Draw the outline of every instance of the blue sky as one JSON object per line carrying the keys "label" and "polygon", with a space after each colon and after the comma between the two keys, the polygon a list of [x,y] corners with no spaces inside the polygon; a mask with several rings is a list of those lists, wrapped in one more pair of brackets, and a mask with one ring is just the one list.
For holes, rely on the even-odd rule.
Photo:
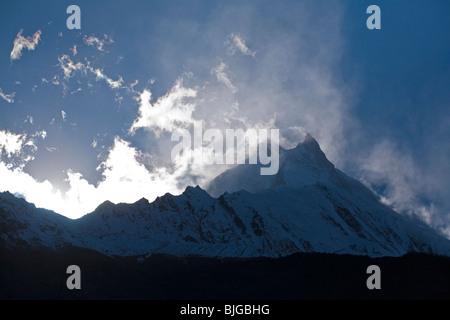
{"label": "blue sky", "polygon": [[[448,1],[172,1],[51,1],[39,2],[3,1],[0,6],[0,126],[1,174],[0,191],[9,190],[37,204],[74,218],[91,211],[104,200],[132,202],[144,196],[150,200],[167,192],[180,193],[189,183],[204,186],[226,166],[195,167],[170,161],[170,151],[174,144],[169,138],[174,125],[189,126],[196,120],[204,120],[205,126],[218,129],[263,127],[280,129],[282,146],[289,148],[302,141],[305,133],[310,132],[319,142],[331,161],[344,171],[366,183],[389,205],[401,212],[418,216],[434,227],[450,234],[449,166],[450,110],[450,67],[450,5]],[[81,30],[68,30],[66,9],[71,3],[81,7]],[[381,30],[368,30],[366,8],[374,3],[381,8]],[[13,59],[11,55],[16,37],[31,41],[39,36],[33,50],[22,49],[20,57]],[[152,118],[156,109],[164,112]]]}

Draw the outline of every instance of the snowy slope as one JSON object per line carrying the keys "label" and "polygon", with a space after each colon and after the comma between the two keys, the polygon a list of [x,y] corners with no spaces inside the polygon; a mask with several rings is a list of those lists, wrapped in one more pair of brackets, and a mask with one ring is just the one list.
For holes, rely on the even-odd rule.
{"label": "snowy slope", "polygon": [[17,198],[9,192],[0,193],[0,243],[3,242],[6,246],[13,247],[17,245],[56,248],[69,244],[73,241],[71,229],[71,220],[63,216],[48,210],[42,209],[37,209],[34,205],[27,202],[23,199]]}
{"label": "snowy slope", "polygon": [[338,170],[327,159],[314,139],[308,135],[303,143],[290,150],[280,150],[280,170],[276,176],[261,176],[257,165],[244,165],[233,168],[216,178],[209,187],[208,191],[213,197],[199,187],[189,187],[179,196],[167,194],[150,203],[145,198],[133,204],[116,204],[105,202],[94,211],[77,220],[70,220],[48,211],[37,209],[23,200],[6,193],[0,195],[0,227],[1,239],[11,246],[22,244],[55,248],[66,245],[74,245],[89,248],[111,255],[149,255],[153,253],[164,253],[181,256],[192,255],[231,257],[283,256],[298,252],[318,252],[358,254],[374,256],[399,256],[411,251],[416,251],[450,255],[450,241],[438,235],[424,224],[400,215],[378,202],[372,193],[360,183]]}

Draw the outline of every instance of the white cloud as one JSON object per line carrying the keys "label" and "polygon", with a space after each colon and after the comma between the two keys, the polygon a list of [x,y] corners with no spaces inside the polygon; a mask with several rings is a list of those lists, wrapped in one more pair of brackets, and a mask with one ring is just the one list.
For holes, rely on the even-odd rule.
{"label": "white cloud", "polygon": [[116,89],[123,88],[123,79],[119,74],[118,80],[114,80],[109,77],[103,73],[101,69],[92,67],[89,61],[85,64],[81,62],[74,63],[67,54],[62,56],[58,58],[59,64],[64,73],[64,78],[68,79],[73,76],[73,72],[78,71],[82,72],[84,75],[88,72],[96,76],[96,80],[104,80],[112,89]]}
{"label": "white cloud", "polygon": [[25,121],[26,122],[30,122],[28,123],[33,124],[34,120],[32,116],[28,115]]}
{"label": "white cloud", "polygon": [[7,94],[3,93],[2,89],[0,87],[0,97],[5,100],[5,101],[9,103],[13,103],[14,101],[15,92],[13,92],[9,94]]}
{"label": "white cloud", "polygon": [[44,140],[45,140],[47,136],[47,132],[44,130],[37,132],[32,136],[35,137],[39,137]]}
{"label": "white cloud", "polygon": [[72,51],[72,55],[75,56],[77,55],[77,45],[73,45],[73,46],[70,50]]}
{"label": "white cloud", "polygon": [[132,84],[131,82],[129,86],[130,90],[133,90],[134,89],[134,85],[135,87],[139,82],[137,78]]}
{"label": "white cloud", "polygon": [[85,35],[83,39],[84,42],[89,46],[95,46],[99,51],[104,52],[105,50],[104,46],[115,42],[112,40],[112,38],[105,34],[104,35],[103,39],[99,39],[98,37],[92,36],[88,37]]}
{"label": "white cloud", "polygon": [[52,83],[55,85],[59,85],[59,76],[57,75],[55,75],[52,80]]}
{"label": "white cloud", "polygon": [[73,62],[68,55],[64,55],[60,57],[58,57],[58,60],[60,64],[60,66],[64,73],[65,78],[69,78],[72,76],[72,72],[78,70],[83,70],[85,67],[83,63],[79,62],[75,64]]}
{"label": "white cloud", "polygon": [[[210,177],[210,172],[219,168],[209,168],[199,165],[190,165],[186,159],[187,154],[177,156],[174,161],[167,164],[153,163],[153,156],[145,154],[133,147],[126,141],[121,138],[116,137],[105,159],[97,169],[102,172],[102,179],[95,184],[89,183],[81,173],[67,170],[68,191],[64,193],[55,190],[55,186],[48,181],[41,182],[37,181],[20,167],[9,166],[4,161],[0,162],[0,192],[5,190],[23,195],[26,200],[33,203],[37,206],[49,209],[72,218],[77,218],[92,211],[102,202],[108,200],[117,203],[121,202],[132,203],[144,197],[151,201],[167,192],[178,195],[188,185],[205,183]],[[152,104],[151,99],[151,92],[147,90],[142,91],[138,101],[140,114],[130,130],[142,127],[156,132],[173,130],[180,125],[190,126],[193,122],[192,114],[196,105],[187,101],[197,96],[197,92],[193,89],[185,88],[180,81],[176,81],[172,89]],[[28,141],[25,135],[5,135],[4,143],[7,153],[14,155],[21,153]],[[36,132],[35,137],[46,138],[46,132]],[[98,145],[98,140],[94,138],[91,145],[95,149]],[[61,109],[62,119],[67,120],[67,114]],[[220,171],[224,170],[226,166],[220,166]],[[46,148],[50,153],[54,150]]]}
{"label": "white cloud", "polygon": [[120,76],[118,76],[118,80],[115,81],[103,74],[103,71],[99,69],[96,69],[92,72],[97,76],[97,80],[102,79],[104,79],[112,89],[117,89],[122,87],[123,82],[123,78]]}
{"label": "white cloud", "polygon": [[70,93],[70,94],[74,94],[83,90],[80,88],[79,88],[75,90]]}
{"label": "white cloud", "polygon": [[8,131],[6,131],[0,130],[0,149],[1,153],[6,155],[9,159],[12,155],[19,153],[26,142],[26,135],[24,134],[14,134]]}
{"label": "white cloud", "polygon": [[233,55],[238,51],[245,55],[249,55],[250,56],[255,57],[256,53],[256,52],[249,49],[246,44],[244,39],[238,34],[234,33],[230,34],[226,42],[226,44],[228,48],[228,54]]}
{"label": "white cloud", "polygon": [[158,135],[163,131],[172,131],[180,125],[184,125],[184,126],[192,124],[194,121],[192,114],[195,109],[195,104],[187,102],[188,99],[196,97],[197,92],[193,89],[183,87],[181,81],[177,80],[171,90],[165,95],[161,97],[154,103],[151,102],[152,95],[150,91],[146,89],[140,94],[139,101],[139,116],[134,122],[129,132],[133,132],[139,128],[145,128],[153,131]]}
{"label": "white cloud", "polygon": [[29,50],[34,50],[38,43],[40,39],[42,33],[41,30],[36,31],[32,37],[23,37],[22,34],[23,30],[21,29],[14,40],[14,45],[10,55],[11,60],[16,60],[20,58],[22,54],[22,51],[25,47]]}
{"label": "white cloud", "polygon": [[34,155],[37,151],[37,147],[35,143],[36,138],[45,139],[47,134],[45,131],[37,132],[29,137],[26,133],[20,134],[16,134],[9,131],[0,130],[0,162],[6,167],[10,169],[21,169],[30,161],[34,160]]}
{"label": "white cloud", "polygon": [[33,177],[24,172],[22,168],[12,168],[3,162],[0,162],[0,175],[2,178],[0,181],[0,192],[8,191],[14,194],[17,193],[25,197],[26,200],[32,203],[38,204],[39,207],[50,208],[61,207],[61,194],[58,192],[53,192],[53,187],[51,183],[47,181],[41,183],[36,181]]}
{"label": "white cloud", "polygon": [[[109,151],[108,157],[100,166],[103,170],[103,179],[96,185],[90,184],[81,174],[70,170],[67,171],[67,181],[70,186],[68,191],[64,194],[59,191],[55,191],[54,187],[49,181],[39,182],[20,168],[11,168],[0,161],[0,191],[8,191],[21,194],[28,201],[33,203],[37,206],[53,210],[71,218],[77,218],[92,211],[103,201],[110,200],[116,203],[123,202],[132,203],[144,197],[151,201],[167,192],[175,194],[184,191],[177,187],[176,177],[181,176],[186,164],[176,167],[169,171],[165,168],[158,168],[150,171],[141,163],[137,159],[139,152],[126,141],[116,137],[114,144]],[[20,149],[19,145],[12,146],[14,152]]]}
{"label": "white cloud", "polygon": [[233,85],[231,81],[228,77],[227,72],[226,74],[225,70],[227,67],[225,63],[223,62],[220,63],[220,64],[211,70],[211,73],[214,73],[216,76],[218,81],[223,83],[233,92],[231,93],[235,93],[237,92],[237,88]]}

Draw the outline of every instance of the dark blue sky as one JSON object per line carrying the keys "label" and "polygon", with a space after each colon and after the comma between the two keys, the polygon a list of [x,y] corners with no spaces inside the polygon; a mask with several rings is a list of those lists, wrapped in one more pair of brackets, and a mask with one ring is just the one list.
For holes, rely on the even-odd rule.
{"label": "dark blue sky", "polygon": [[[271,126],[281,129],[283,147],[290,147],[301,141],[306,131],[315,136],[332,162],[379,192],[384,201],[399,211],[417,214],[436,228],[449,232],[450,201],[448,195],[450,119],[449,99],[450,25],[450,2],[444,1],[171,1],[88,1],[2,2],[0,12],[0,90],[0,143],[4,178],[0,189],[9,190],[57,211],[70,203],[74,210],[63,214],[79,216],[105,199],[130,202],[145,195],[149,199],[165,192],[176,192],[193,183],[206,184],[218,172],[213,170],[179,168],[168,160],[172,146],[169,130],[174,121],[204,120],[208,126],[217,128]],[[148,119],[142,119],[144,125],[131,129],[149,102],[140,99],[151,91],[151,105],[167,110],[159,121],[160,127]],[[10,59],[19,30],[26,39],[41,30],[40,39],[33,50],[22,49],[19,59]],[[81,7],[81,30],[68,30],[66,9],[71,3]],[[368,30],[366,9],[371,3],[381,7],[381,30]],[[124,188],[123,181],[133,182],[137,189],[117,200],[112,190]],[[147,181],[159,181],[157,191],[142,191]],[[194,105],[193,113],[186,112],[186,103]],[[130,166],[120,168],[125,159],[131,159]],[[183,110],[182,119],[173,119],[179,110]],[[25,187],[9,180],[28,181]],[[195,97],[189,96],[187,89],[195,90]],[[87,194],[96,195],[97,201],[90,199]]]}
{"label": "dark blue sky", "polygon": [[[370,136],[375,136],[381,126],[389,134],[409,145],[413,143],[425,144],[429,134],[435,134],[435,124],[440,122],[443,114],[448,116],[448,104],[450,93],[447,89],[450,78],[449,68],[450,44],[449,36],[450,24],[448,17],[450,5],[447,1],[378,1],[378,5],[382,8],[382,29],[375,32],[359,28],[352,23],[344,24],[342,32],[347,38],[347,47],[342,61],[343,81],[348,81],[353,76],[358,75],[359,88],[357,106],[357,115],[361,122],[368,124],[376,132],[370,132]],[[367,2],[361,1],[349,7],[345,17],[357,16],[357,12],[363,11]],[[365,16],[361,16],[355,23],[363,24]]]}

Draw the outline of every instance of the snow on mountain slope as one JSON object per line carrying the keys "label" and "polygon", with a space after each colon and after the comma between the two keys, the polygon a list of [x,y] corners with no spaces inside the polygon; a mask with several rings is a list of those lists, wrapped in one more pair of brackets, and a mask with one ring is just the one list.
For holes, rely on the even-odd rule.
{"label": "snow on mountain slope", "polygon": [[209,190],[213,197],[199,187],[189,187],[179,196],[167,194],[150,203],[145,198],[133,204],[116,204],[105,202],[94,211],[77,220],[70,220],[48,211],[35,208],[21,199],[16,199],[9,193],[0,194],[1,239],[11,246],[23,243],[32,246],[40,245],[55,248],[66,245],[74,245],[89,248],[111,255],[149,255],[153,253],[164,253],[181,256],[192,255],[231,257],[285,256],[297,252],[322,252],[360,254],[374,256],[397,256],[413,251],[450,255],[450,242],[422,223],[400,215],[378,202],[375,196],[359,182],[336,169],[327,159],[314,139],[308,135],[303,143],[290,150],[280,150],[280,170],[275,176],[261,176],[257,165],[243,165],[235,167],[216,178],[211,184]]}
{"label": "snow on mountain slope", "polygon": [[12,194],[8,192],[0,193],[0,241],[11,247],[18,245],[57,248],[71,242],[70,219],[48,210],[42,209],[37,209],[34,205],[27,202],[23,199],[17,198]]}

